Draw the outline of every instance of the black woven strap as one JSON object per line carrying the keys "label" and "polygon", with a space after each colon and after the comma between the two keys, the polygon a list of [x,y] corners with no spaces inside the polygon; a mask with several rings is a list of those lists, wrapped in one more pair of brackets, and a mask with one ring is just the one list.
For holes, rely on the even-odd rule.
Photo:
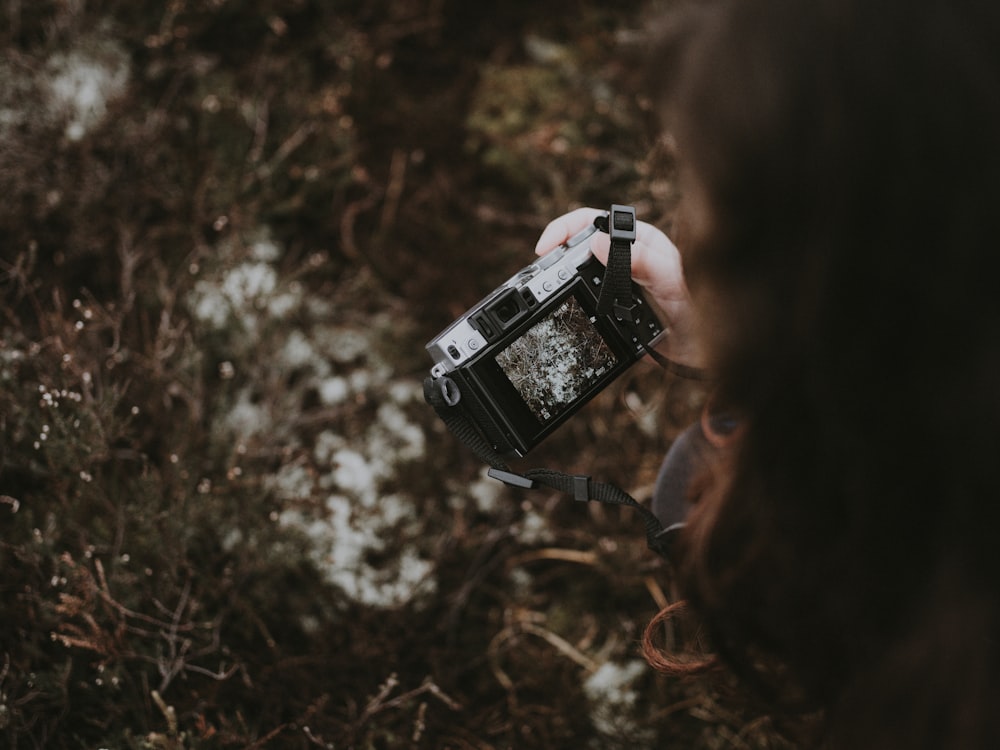
{"label": "black woven strap", "polygon": [[583,502],[594,501],[609,505],[621,505],[633,508],[641,517],[645,524],[646,537],[649,548],[666,558],[675,534],[667,534],[660,520],[648,509],[619,487],[612,484],[593,481],[589,476],[572,475],[545,469],[533,469],[524,473],[524,477],[540,485],[571,495],[575,500]]}
{"label": "black woven strap", "polygon": [[671,529],[665,529],[655,515],[623,490],[614,485],[593,481],[587,476],[576,476],[546,469],[533,469],[520,474],[512,471],[503,458],[473,424],[460,405],[461,397],[454,382],[445,375],[437,378],[427,377],[424,382],[424,396],[428,404],[432,406],[453,435],[469,448],[478,458],[491,466],[489,475],[515,488],[532,489],[544,487],[569,494],[579,501],[596,501],[604,504],[623,505],[634,508],[644,520],[648,547],[667,559],[675,535]]}
{"label": "black woven strap", "polygon": [[627,205],[612,204],[611,210],[607,215],[595,219],[595,226],[601,231],[607,232],[610,237],[610,247],[608,260],[597,307],[598,314],[615,316],[622,320],[630,318],[635,305],[632,287],[631,270],[631,247],[637,236],[638,227],[635,208]]}
{"label": "black woven strap", "polygon": [[437,378],[429,377],[424,380],[423,386],[425,402],[432,406],[453,435],[469,448],[479,459],[493,467],[505,471],[510,471],[503,458],[468,418],[460,406],[461,395],[457,385],[447,375]]}
{"label": "black woven strap", "polygon": [[634,304],[632,290],[631,267],[631,243],[625,240],[612,240],[606,269],[598,301],[597,308],[598,313],[604,315],[618,314],[621,310],[630,310]]}
{"label": "black woven strap", "polygon": [[640,343],[646,353],[656,361],[664,370],[682,378],[700,381],[708,381],[710,378],[706,370],[689,366],[676,362],[665,357],[640,339]]}

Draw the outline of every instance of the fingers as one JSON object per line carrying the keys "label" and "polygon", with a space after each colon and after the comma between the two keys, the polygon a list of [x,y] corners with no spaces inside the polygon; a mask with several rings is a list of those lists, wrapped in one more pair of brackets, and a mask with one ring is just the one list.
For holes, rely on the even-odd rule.
{"label": "fingers", "polygon": [[[679,254],[675,246],[662,231],[647,223],[640,221],[637,225],[637,237],[632,249],[632,277],[641,285],[649,289],[654,296],[666,301],[686,296]],[[574,210],[550,222],[540,236],[535,249],[536,254],[543,255],[560,245],[591,224],[597,216],[607,212],[594,208],[585,207]],[[600,261],[606,264],[610,245],[609,237],[603,233],[596,233],[590,240],[591,250]]]}
{"label": "fingers", "polygon": [[[686,298],[687,292],[684,286],[680,257],[677,248],[663,232],[648,223],[639,221],[637,225],[637,235],[632,247],[632,276],[635,281],[649,290],[659,301],[668,302]],[[535,249],[536,254],[543,255],[555,248],[592,223],[597,216],[606,212],[590,207],[574,210],[550,222],[540,236]],[[610,241],[608,234],[596,233],[590,239],[591,250],[602,263],[607,263]]]}
{"label": "fingers", "polygon": [[[687,291],[684,283],[680,255],[675,245],[662,231],[647,223],[639,221],[637,225],[637,236],[632,248],[631,257],[632,261],[631,274],[634,280],[649,291],[658,302],[665,303],[687,299]],[[610,240],[608,235],[594,235],[591,242],[591,250],[600,261],[606,265],[610,246]]]}
{"label": "fingers", "polygon": [[[671,240],[661,231],[648,223],[639,221],[636,228],[636,238],[631,251],[631,274],[633,279],[642,286],[667,317],[672,333],[664,346],[666,355],[678,363],[694,367],[703,367],[703,355],[698,345],[690,297],[684,278],[680,254]],[[597,216],[607,212],[592,208],[580,208],[551,221],[540,236],[535,249],[536,254],[543,255],[554,249],[591,224]],[[601,263],[607,264],[611,240],[606,233],[598,232],[589,239],[590,250]]]}
{"label": "fingers", "polygon": [[537,241],[535,251],[539,255],[543,255],[554,249],[591,224],[597,216],[606,212],[593,208],[580,208],[564,215],[549,223]]}

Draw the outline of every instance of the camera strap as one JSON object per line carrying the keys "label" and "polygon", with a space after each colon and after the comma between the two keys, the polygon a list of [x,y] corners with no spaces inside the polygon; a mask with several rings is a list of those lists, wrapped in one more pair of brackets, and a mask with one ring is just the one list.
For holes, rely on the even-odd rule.
{"label": "camera strap", "polygon": [[676,536],[683,524],[676,524],[666,528],[652,512],[619,487],[608,483],[596,482],[586,475],[571,475],[547,469],[532,469],[520,474],[512,471],[503,458],[481,434],[466,415],[455,397],[458,392],[457,386],[448,376],[429,377],[424,380],[424,397],[453,434],[479,458],[491,466],[488,475],[514,488],[529,489],[547,488],[565,493],[582,502],[594,501],[612,505],[624,505],[634,508],[644,520],[648,548],[669,560]]}
{"label": "camera strap", "polygon": [[[597,312],[603,315],[615,314],[622,319],[631,319],[631,311],[634,304],[631,274],[631,246],[636,238],[637,226],[635,209],[631,206],[613,204],[610,213],[595,218],[594,225],[598,230],[610,235],[610,247],[607,265],[597,303]],[[623,313],[628,313],[627,318],[623,317]]]}
{"label": "camera strap", "polygon": [[[594,225],[598,230],[610,235],[611,239],[608,261],[597,302],[597,311],[603,315],[615,315],[618,320],[627,324],[637,333],[636,302],[633,292],[631,273],[631,246],[636,237],[637,226],[634,207],[629,206],[613,205],[610,214],[595,217]],[[696,380],[706,380],[707,376],[703,370],[678,363],[668,359],[646,343],[644,337],[636,336],[636,340],[647,354],[665,370],[680,377]]]}

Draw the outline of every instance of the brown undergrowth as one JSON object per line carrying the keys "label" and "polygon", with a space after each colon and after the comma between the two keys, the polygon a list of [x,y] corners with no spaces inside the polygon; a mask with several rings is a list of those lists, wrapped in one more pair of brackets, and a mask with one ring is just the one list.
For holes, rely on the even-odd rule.
{"label": "brown undergrowth", "polygon": [[[628,512],[578,505],[558,496],[517,494],[483,478],[475,460],[448,436],[419,398],[426,339],[529,258],[535,238],[548,219],[578,204],[636,203],[642,217],[668,227],[673,196],[669,159],[632,88],[628,58],[647,11],[637,3],[558,2],[469,4],[442,0],[194,0],[12,1],[5,4],[0,68],[0,327],[0,739],[10,748],[107,748],[310,747],[355,748],[772,747],[764,726],[725,708],[708,685],[657,678],[638,657],[641,628],[672,595],[670,572],[643,547],[640,522]],[[613,480],[647,500],[660,457],[705,395],[642,362],[541,448],[532,462]]]}

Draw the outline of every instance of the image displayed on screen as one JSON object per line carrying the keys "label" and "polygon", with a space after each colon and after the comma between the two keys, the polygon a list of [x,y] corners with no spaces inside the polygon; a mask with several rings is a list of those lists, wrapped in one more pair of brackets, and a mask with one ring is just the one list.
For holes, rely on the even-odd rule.
{"label": "image displayed on screen", "polygon": [[535,417],[541,422],[547,422],[560,414],[583,395],[616,365],[617,359],[576,299],[570,296],[564,303],[532,327],[497,356],[496,361]]}

